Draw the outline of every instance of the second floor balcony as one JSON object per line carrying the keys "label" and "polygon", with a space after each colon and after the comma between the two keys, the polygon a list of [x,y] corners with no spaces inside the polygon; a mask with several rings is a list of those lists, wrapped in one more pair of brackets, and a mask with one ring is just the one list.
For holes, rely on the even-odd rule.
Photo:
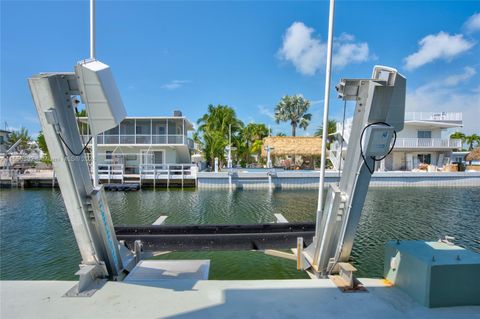
{"label": "second floor balcony", "polygon": [[[185,145],[193,149],[193,142],[187,135],[193,128],[191,123],[186,119],[182,117],[177,118],[172,117],[170,118],[128,118],[123,121],[117,126],[101,134],[97,135],[97,143],[100,145]],[[85,144],[90,138],[87,121],[85,117],[82,122],[81,128],[82,137]]]}
{"label": "second floor balcony", "polygon": [[462,147],[462,142],[460,139],[438,138],[397,138],[395,145],[395,149],[456,149]]}
{"label": "second floor balcony", "polygon": [[[139,135],[118,135],[102,134],[97,136],[97,144],[143,144],[147,145],[152,144],[188,144],[188,138],[184,135],[147,135],[143,134]],[[83,138],[88,140],[89,136],[86,136]]]}

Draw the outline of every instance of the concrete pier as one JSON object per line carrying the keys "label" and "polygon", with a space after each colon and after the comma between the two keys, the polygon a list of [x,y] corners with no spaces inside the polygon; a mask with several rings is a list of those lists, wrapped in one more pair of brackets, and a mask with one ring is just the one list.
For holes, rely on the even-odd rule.
{"label": "concrete pier", "polygon": [[307,280],[255,280],[233,281],[168,280],[145,284],[118,282],[108,282],[91,297],[62,297],[64,293],[74,285],[74,281],[0,281],[1,298],[0,317],[5,319],[14,318],[171,318],[344,318],[397,318],[476,319],[480,318],[480,307],[472,306],[444,308],[427,308],[415,302],[398,288],[391,287],[380,279],[360,279],[369,292],[343,293],[329,279]]}
{"label": "concrete pier", "polygon": [[[257,172],[253,171],[251,172],[238,170],[232,173],[228,172],[201,172],[197,174],[197,187],[203,189],[234,188],[247,189],[318,189],[319,177],[319,171],[281,171],[269,172],[263,171]],[[375,172],[372,177],[369,187],[480,187],[480,172],[390,172]],[[327,171],[325,178],[326,184],[335,183],[339,180],[338,171]]]}

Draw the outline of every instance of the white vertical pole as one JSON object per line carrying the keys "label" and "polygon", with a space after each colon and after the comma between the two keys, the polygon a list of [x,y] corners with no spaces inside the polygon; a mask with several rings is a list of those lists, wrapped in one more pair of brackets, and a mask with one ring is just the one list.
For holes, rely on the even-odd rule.
{"label": "white vertical pole", "polygon": [[266,147],[267,153],[267,168],[271,168],[273,167],[271,159],[271,150],[270,146],[268,146]]}
{"label": "white vertical pole", "polygon": [[[90,128],[92,136],[92,163],[93,183],[94,187],[98,187],[99,185],[98,171],[97,154],[97,135],[93,134],[92,130],[92,126],[90,124]],[[95,60],[95,0],[90,0],[90,58]]]}
{"label": "white vertical pole", "polygon": [[95,59],[95,0],[90,0],[90,57],[91,59]]}
{"label": "white vertical pole", "polygon": [[229,169],[233,167],[233,165],[231,155],[231,151],[232,147],[231,142],[231,124],[229,124],[229,138],[228,151],[227,168]]}
{"label": "white vertical pole", "polygon": [[333,31],[334,26],[333,22],[334,18],[334,0],[330,0],[329,15],[328,40],[327,45],[327,58],[325,78],[324,106],[322,143],[320,175],[318,200],[317,213],[317,232],[319,231],[318,226],[319,226],[322,215],[324,203],[324,191],[323,193],[324,185],[325,174],[326,152],[326,140],[328,136],[328,121],[329,103],[330,93],[331,71],[332,53]]}
{"label": "white vertical pole", "polygon": [[93,179],[93,183],[94,187],[100,186],[99,185],[98,169],[97,154],[97,137],[96,135],[92,135],[92,167]]}

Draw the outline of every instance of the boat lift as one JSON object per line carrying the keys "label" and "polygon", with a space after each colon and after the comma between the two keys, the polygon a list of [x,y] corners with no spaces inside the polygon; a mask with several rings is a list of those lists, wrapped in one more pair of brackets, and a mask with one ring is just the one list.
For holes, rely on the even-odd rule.
{"label": "boat lift", "polygon": [[[28,79],[29,85],[82,260],[78,271],[79,281],[64,296],[92,296],[107,280],[158,284],[163,272],[169,273],[176,278],[191,278],[193,272],[197,279],[207,279],[209,261],[175,261],[163,266],[159,260],[141,260],[158,252],[189,250],[263,250],[267,254],[297,261],[297,270],[305,269],[312,278],[322,278],[339,273],[346,291],[354,288],[353,272],[355,268],[349,264],[353,244],[371,177],[376,167],[376,163],[386,157],[394,147],[397,132],[403,129],[405,107],[406,79],[396,69],[375,65],[371,79],[342,79],[336,88],[342,101],[356,101],[349,145],[345,156],[344,169],[338,184],[330,185],[324,203],[323,191],[325,155],[322,159],[317,216],[316,223],[289,223],[277,216],[278,223],[251,225],[162,225],[163,218],[151,225],[113,225],[103,185],[97,185],[97,177],[92,178],[84,152],[88,146],[82,143],[76,116],[76,104],[79,95],[85,105],[93,138],[92,149],[94,163],[96,150],[95,136],[119,124],[127,116],[109,66],[95,59],[94,40],[94,0],[91,0],[91,58],[77,63],[74,72],[42,73]],[[478,280],[473,282],[480,266],[480,258],[472,253],[454,245],[448,241],[442,243],[417,241],[402,243],[395,241],[387,243],[386,260],[389,264],[385,278],[394,284],[398,281],[399,285],[418,301],[428,306],[478,304]],[[323,137],[328,135],[327,128],[334,4],[330,0],[330,10]],[[184,272],[187,262],[197,270]],[[294,254],[276,251],[276,249],[292,249]],[[431,296],[433,288],[442,293]],[[430,258],[429,254],[433,249],[437,255]],[[441,271],[431,272],[434,266]],[[327,152],[323,143],[322,154]],[[451,263],[455,254],[455,266]],[[407,261],[401,266],[400,259]]]}
{"label": "boat lift", "polygon": [[[79,283],[68,292],[67,296],[90,296],[107,280],[124,280],[130,274],[142,272],[138,269],[141,259],[146,255],[143,251],[235,249],[259,250],[296,248],[297,268],[309,269],[317,279],[339,271],[338,264],[349,260],[354,238],[372,173],[379,158],[383,158],[393,149],[392,138],[403,128],[405,105],[406,79],[393,68],[375,65],[371,79],[343,79],[337,87],[340,99],[356,101],[351,137],[342,176],[338,185],[330,186],[325,204],[323,206],[323,174],[320,179],[319,204],[316,223],[291,223],[248,225],[217,225],[183,226],[145,225],[114,227],[103,186],[99,184],[96,169],[92,180],[85,154],[87,146],[82,143],[76,116],[78,95],[86,107],[92,139],[92,162],[96,168],[96,135],[116,126],[126,117],[126,112],[109,66],[95,59],[95,2],[90,0],[90,59],[77,63],[74,72],[42,73],[28,79],[29,85],[75,237],[83,260],[77,273],[80,277]],[[334,2],[330,1],[330,7],[327,76],[325,91],[324,137],[328,112]],[[322,174],[324,172],[325,160],[322,160]],[[230,140],[228,152],[232,150]]]}
{"label": "boat lift", "polygon": [[303,251],[303,256],[307,262],[305,268],[311,268],[316,277],[324,277],[334,272],[338,273],[338,262],[349,262],[357,226],[359,222],[371,177],[375,169],[376,163],[386,157],[393,149],[397,132],[403,130],[405,109],[406,83],[405,77],[392,68],[375,65],[371,79],[342,79],[336,88],[341,99],[347,101],[356,101],[349,147],[346,154],[345,165],[338,184],[330,185],[322,211],[317,217],[315,235],[312,244]]}
{"label": "boat lift", "polygon": [[29,84],[68,214],[82,258],[79,272],[80,282],[69,294],[76,295],[88,294],[104,280],[123,280],[141,258],[141,249],[155,251],[209,249],[246,249],[250,250],[287,249],[296,246],[297,238],[302,237],[304,245],[311,244],[302,252],[304,268],[311,268],[319,278],[338,271],[337,262],[348,261],[371,175],[378,157],[386,155],[392,148],[391,144],[395,131],[402,130],[405,101],[405,78],[392,68],[376,66],[371,79],[344,79],[337,87],[339,95],[343,100],[356,100],[351,142],[346,156],[345,167],[339,185],[332,185],[329,190],[322,218],[315,223],[291,224],[178,226],[150,225],[113,227],[109,208],[102,185],[98,186],[93,185],[84,152],[87,147],[82,144],[75,113],[75,99],[79,95],[86,106],[93,136],[117,125],[126,115],[121,99],[109,67],[98,60],[85,60],[76,65],[75,72],[38,74],[29,79]]}

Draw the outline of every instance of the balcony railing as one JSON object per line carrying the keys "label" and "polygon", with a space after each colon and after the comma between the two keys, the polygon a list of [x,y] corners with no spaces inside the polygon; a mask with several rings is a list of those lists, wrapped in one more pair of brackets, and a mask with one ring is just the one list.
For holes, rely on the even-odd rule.
{"label": "balcony railing", "polygon": [[[146,144],[148,145],[153,144],[157,145],[168,144],[168,145],[175,144],[190,145],[189,142],[190,139],[183,135],[173,135],[169,134],[159,135],[155,135],[133,134],[129,135],[121,134],[114,134],[112,135],[102,134],[97,136],[97,144],[112,144],[116,145],[121,144]],[[86,143],[90,139],[90,135],[82,135],[83,142]]]}
{"label": "balcony railing", "polygon": [[460,112],[406,112],[405,115],[405,120],[409,120],[432,121],[446,121],[461,122],[462,120],[462,113]]}
{"label": "balcony railing", "polygon": [[395,149],[404,148],[461,148],[462,144],[461,139],[453,139],[431,138],[397,138],[395,145]]}

